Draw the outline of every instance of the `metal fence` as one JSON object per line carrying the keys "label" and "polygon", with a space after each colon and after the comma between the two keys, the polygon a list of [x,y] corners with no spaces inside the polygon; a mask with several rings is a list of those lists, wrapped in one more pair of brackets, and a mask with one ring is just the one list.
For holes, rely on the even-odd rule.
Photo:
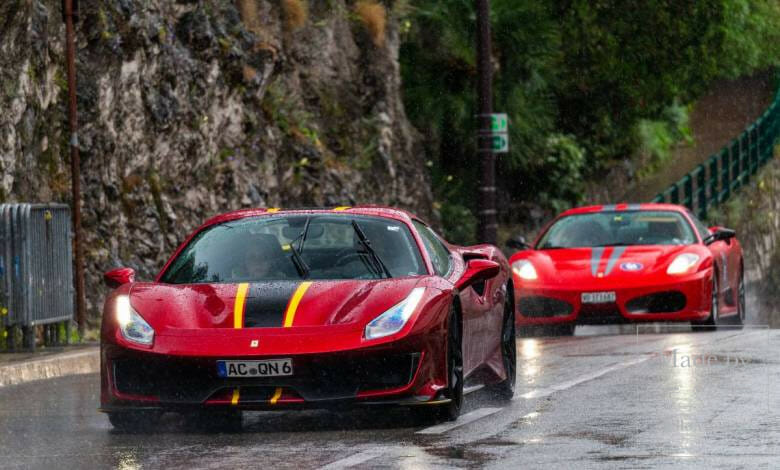
{"label": "metal fence", "polygon": [[[725,202],[741,187],[749,182],[750,178],[756,174],[757,170],[773,157],[774,147],[780,136],[780,88],[772,103],[757,121],[752,124],[738,137],[720,151],[712,156],[654,198],[652,202],[666,202],[685,205],[704,220],[709,209]],[[780,83],[780,74],[777,79]]]}
{"label": "metal fence", "polygon": [[[0,326],[6,337],[7,349],[14,350],[17,345],[17,335],[21,332],[23,346],[31,350],[35,348],[35,326],[44,325],[44,341],[48,344],[66,342],[69,331],[69,323],[73,316],[73,304],[70,215],[69,206],[62,204],[0,204]],[[51,327],[61,322],[66,325]]]}

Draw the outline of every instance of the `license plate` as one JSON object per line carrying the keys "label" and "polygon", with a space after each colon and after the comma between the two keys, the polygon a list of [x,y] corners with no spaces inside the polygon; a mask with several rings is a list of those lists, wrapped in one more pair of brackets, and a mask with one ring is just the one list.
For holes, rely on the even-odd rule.
{"label": "license plate", "polygon": [[608,292],[604,292],[582,293],[581,298],[582,303],[589,303],[593,304],[602,303],[610,303],[616,301],[616,294],[613,290]]}
{"label": "license plate", "polygon": [[289,376],[293,375],[292,359],[275,359],[273,360],[251,361],[217,361],[217,369],[219,377],[232,378],[274,377],[279,376]]}

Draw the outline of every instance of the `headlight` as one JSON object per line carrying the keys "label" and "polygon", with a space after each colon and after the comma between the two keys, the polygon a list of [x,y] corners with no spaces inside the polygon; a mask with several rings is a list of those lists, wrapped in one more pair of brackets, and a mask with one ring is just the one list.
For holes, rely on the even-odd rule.
{"label": "headlight", "polygon": [[414,312],[423,295],[424,291],[424,287],[418,287],[413,289],[409,295],[402,301],[380,315],[369,323],[365,328],[364,335],[366,339],[375,339],[394,334],[401,330]]}
{"label": "headlight", "polygon": [[531,261],[527,260],[520,260],[512,263],[512,269],[514,273],[522,279],[527,280],[536,280],[538,277],[537,273]]}
{"label": "headlight", "polygon": [[690,253],[684,253],[677,256],[672,262],[669,266],[667,270],[667,274],[683,274],[689,272],[695,265],[700,259],[698,255]]}
{"label": "headlight", "polygon": [[135,311],[130,304],[129,296],[123,295],[116,298],[116,319],[123,337],[129,341],[145,345],[151,345],[154,339],[154,331],[150,325]]}

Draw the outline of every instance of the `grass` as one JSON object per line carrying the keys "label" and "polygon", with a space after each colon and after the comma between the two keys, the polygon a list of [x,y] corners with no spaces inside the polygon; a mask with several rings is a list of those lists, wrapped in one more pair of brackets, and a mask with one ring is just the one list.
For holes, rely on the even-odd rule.
{"label": "grass", "polygon": [[289,31],[294,31],[304,26],[308,18],[308,7],[304,0],[282,0],[282,9],[284,14],[285,26]]}
{"label": "grass", "polygon": [[360,0],[355,5],[354,10],[359,20],[364,26],[368,32],[374,45],[381,48],[385,42],[385,36],[387,21],[387,12],[384,6],[376,1],[372,0]]}

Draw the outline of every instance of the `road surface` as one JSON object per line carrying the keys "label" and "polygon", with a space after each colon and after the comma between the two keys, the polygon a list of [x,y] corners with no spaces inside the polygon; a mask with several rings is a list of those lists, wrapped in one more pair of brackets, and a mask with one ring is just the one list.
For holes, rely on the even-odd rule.
{"label": "road surface", "polygon": [[518,391],[510,405],[492,401],[484,390],[468,395],[463,416],[457,422],[436,426],[417,422],[403,410],[336,412],[322,411],[246,413],[240,433],[213,433],[189,430],[178,415],[166,415],[161,426],[140,434],[123,434],[113,431],[106,417],[96,411],[99,393],[98,376],[85,375],[0,388],[0,468],[115,468],[125,470],[145,468],[187,469],[196,468],[387,468],[392,469],[473,467],[490,468],[779,468],[780,460],[780,331],[752,328],[694,334],[685,326],[662,333],[608,334],[610,330],[583,327],[571,338],[518,339]]}

